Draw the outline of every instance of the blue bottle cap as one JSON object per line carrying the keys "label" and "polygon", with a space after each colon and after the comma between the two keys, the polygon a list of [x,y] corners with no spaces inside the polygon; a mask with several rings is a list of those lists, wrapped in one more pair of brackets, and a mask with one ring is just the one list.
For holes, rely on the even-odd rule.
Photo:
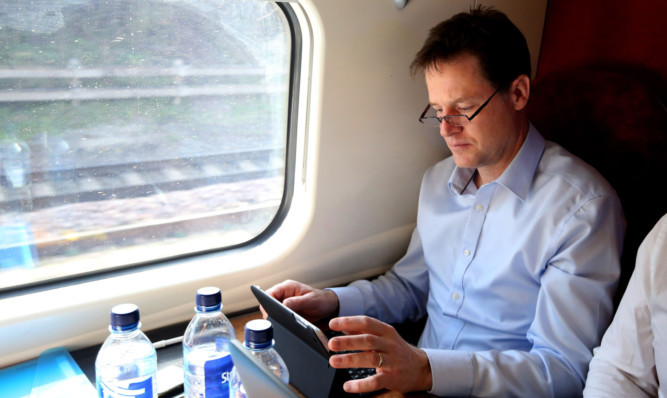
{"label": "blue bottle cap", "polygon": [[125,331],[134,329],[140,326],[140,315],[138,307],[134,304],[129,303],[125,304],[121,304],[114,306],[111,310],[111,320],[110,318],[111,329],[117,331]]}
{"label": "blue bottle cap", "polygon": [[263,319],[256,319],[246,323],[245,327],[244,338],[246,347],[253,349],[262,349],[273,345],[273,331],[271,322]]}
{"label": "blue bottle cap", "polygon": [[196,294],[196,311],[201,311],[205,312],[221,310],[222,306],[221,292],[219,288],[215,287],[204,287],[199,289]]}

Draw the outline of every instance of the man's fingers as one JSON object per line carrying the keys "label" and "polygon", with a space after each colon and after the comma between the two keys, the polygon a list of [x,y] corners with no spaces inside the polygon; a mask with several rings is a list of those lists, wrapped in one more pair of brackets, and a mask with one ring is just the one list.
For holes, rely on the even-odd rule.
{"label": "man's fingers", "polygon": [[374,351],[363,351],[353,353],[339,354],[331,356],[329,360],[330,365],[335,368],[377,368],[380,363],[380,358],[382,358],[383,365],[384,367],[384,358],[381,353]]}
{"label": "man's fingers", "polygon": [[382,374],[376,374],[376,375],[367,377],[362,379],[354,380],[347,381],[343,386],[344,390],[349,393],[359,393],[377,391],[383,389],[383,385],[387,385],[386,380],[387,376]]}
{"label": "man's fingers", "polygon": [[382,339],[379,336],[370,334],[353,334],[355,335],[336,336],[329,340],[329,349],[333,351],[385,351],[385,346]]}
{"label": "man's fingers", "polygon": [[332,319],[329,324],[330,329],[347,333],[348,334],[361,334],[365,333],[380,336],[387,332],[388,328],[392,328],[390,326],[376,319],[366,316],[351,316],[347,317],[340,317]]}
{"label": "man's fingers", "polygon": [[272,287],[265,292],[280,301],[282,302],[287,298],[300,295],[306,291],[307,286],[295,281],[291,280],[286,280]]}
{"label": "man's fingers", "polygon": [[260,311],[262,314],[263,319],[267,319],[268,318],[268,314],[261,305],[259,307]]}

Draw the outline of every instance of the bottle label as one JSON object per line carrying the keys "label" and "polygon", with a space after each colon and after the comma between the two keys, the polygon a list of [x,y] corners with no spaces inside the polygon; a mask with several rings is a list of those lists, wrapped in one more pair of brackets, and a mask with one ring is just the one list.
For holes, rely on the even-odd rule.
{"label": "bottle label", "polygon": [[223,357],[207,361],[204,366],[205,378],[205,398],[229,398],[229,393],[230,377],[233,366],[231,355],[225,355]]}
{"label": "bottle label", "polygon": [[98,396],[101,398],[123,398],[127,397],[138,398],[154,398],[153,385],[155,381],[153,375],[148,377],[137,378],[124,380],[102,381],[98,384]]}

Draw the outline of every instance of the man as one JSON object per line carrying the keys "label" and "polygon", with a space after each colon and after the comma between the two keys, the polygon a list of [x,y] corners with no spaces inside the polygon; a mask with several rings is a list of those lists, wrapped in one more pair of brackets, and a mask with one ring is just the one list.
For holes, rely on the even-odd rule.
{"label": "man", "polygon": [[[289,280],[267,291],[289,307],[314,321],[336,317],[329,322],[330,328],[347,334],[330,340],[329,346],[332,351],[361,351],[331,356],[332,367],[377,367],[377,374],[366,379],[346,382],[345,391],[357,393],[385,388],[404,392],[425,390],[437,395],[513,396],[532,397],[581,395],[592,348],[597,345],[612,316],[612,300],[619,274],[619,254],[625,228],[620,203],[613,190],[596,171],[554,143],[546,142],[529,122],[525,111],[530,91],[530,59],[525,38],[504,14],[491,9],[478,8],[457,15],[433,28],[412,65],[412,73],[425,76],[430,102],[419,121],[436,124],[453,155],[426,171],[420,193],[417,226],[406,254],[389,272],[372,281],[357,281],[344,288],[320,290]],[[406,343],[389,324],[417,318],[429,315],[417,348]]]}
{"label": "man", "polygon": [[667,397],[667,341],[665,337],[667,330],[667,301],[665,297],[667,290],[667,216],[665,214],[643,241],[638,251],[635,268],[611,325],[604,335],[601,346],[595,349],[584,392],[584,397],[608,397],[612,396],[635,397]]}

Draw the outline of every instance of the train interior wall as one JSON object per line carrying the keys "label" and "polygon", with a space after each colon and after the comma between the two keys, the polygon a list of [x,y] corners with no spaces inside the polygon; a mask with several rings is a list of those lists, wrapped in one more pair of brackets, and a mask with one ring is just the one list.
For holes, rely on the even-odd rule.
{"label": "train interior wall", "polygon": [[[303,71],[299,89],[299,136],[297,142],[296,176],[291,205],[281,225],[272,236],[255,246],[193,257],[106,278],[69,284],[0,298],[0,338],[12,344],[0,344],[0,367],[36,357],[49,348],[60,346],[73,350],[101,343],[107,335],[109,309],[117,303],[132,302],[141,308],[143,329],[147,331],[185,322],[193,316],[194,292],[201,286],[214,285],[222,288],[225,313],[233,314],[255,308],[257,304],[249,289],[250,283],[268,287],[287,278],[297,279],[320,287],[344,283],[383,272],[404,253],[415,223],[418,194],[422,175],[427,168],[447,155],[446,147],[438,132],[421,125],[417,120],[428,99],[424,82],[410,76],[409,65],[432,26],[456,13],[468,10],[479,0],[413,0],[400,11],[392,1],[324,0],[302,0],[288,3],[296,9],[305,33]],[[533,67],[537,66],[547,1],[499,0],[480,2],[495,6],[506,13],[526,35],[532,55]]]}

